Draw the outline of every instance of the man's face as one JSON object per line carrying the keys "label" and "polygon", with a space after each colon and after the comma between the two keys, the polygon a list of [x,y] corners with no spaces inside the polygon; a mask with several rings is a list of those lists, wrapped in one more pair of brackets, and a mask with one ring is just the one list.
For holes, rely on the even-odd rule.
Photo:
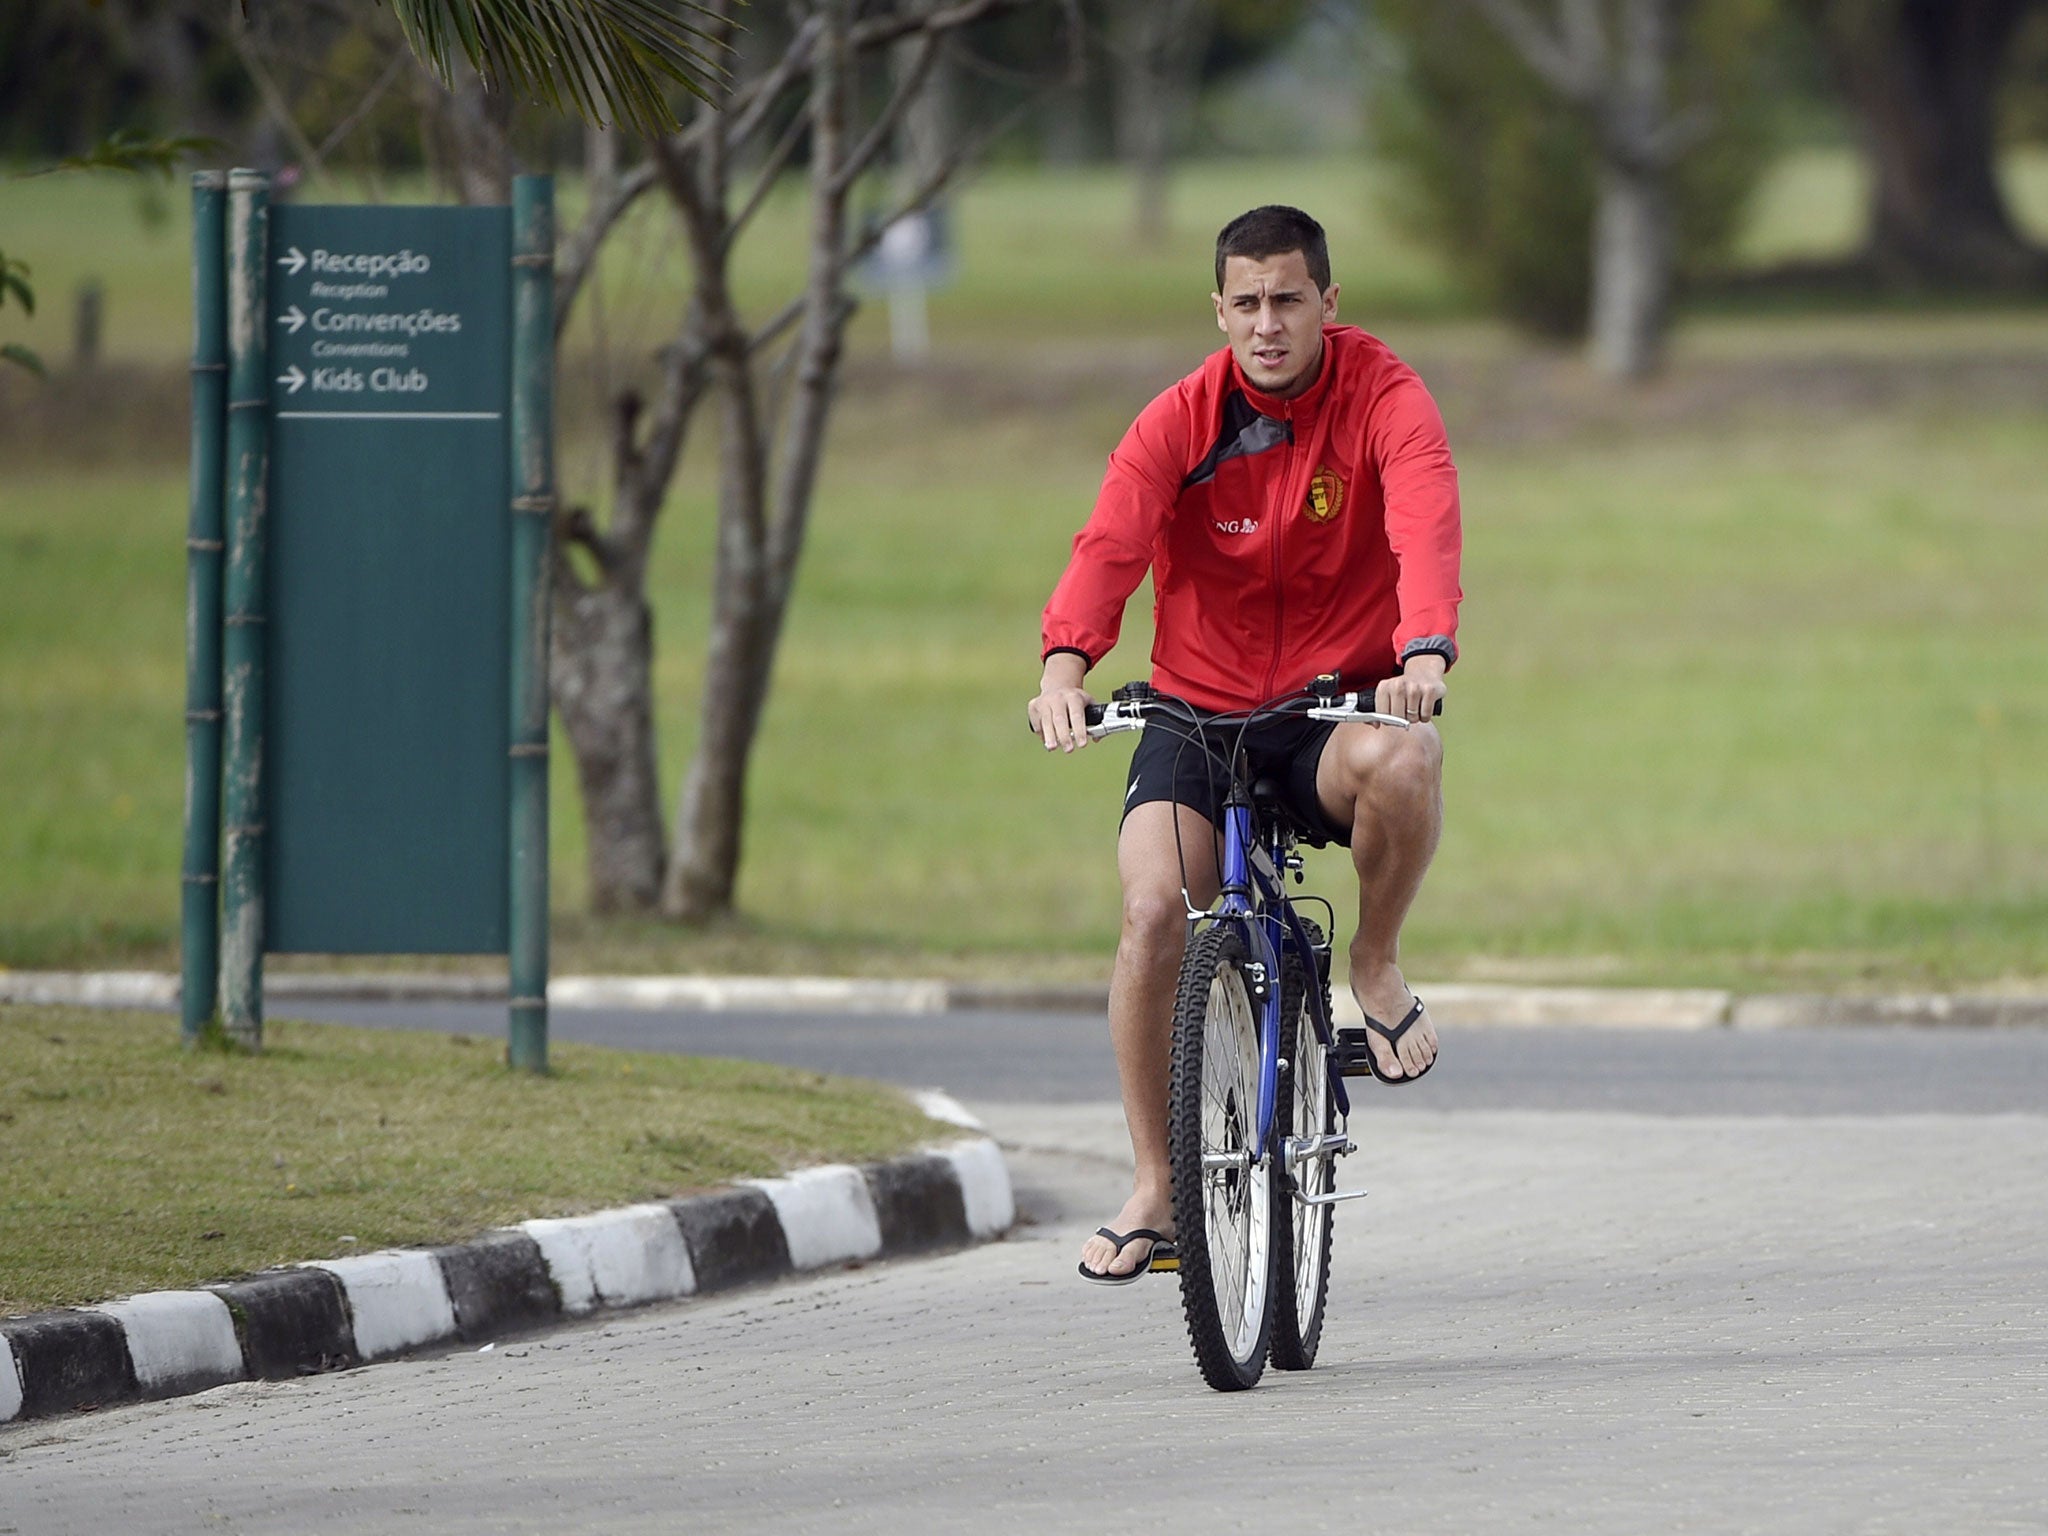
{"label": "man's face", "polygon": [[1306,390],[1316,379],[1322,352],[1321,325],[1336,320],[1338,284],[1319,293],[1310,277],[1303,253],[1298,250],[1264,258],[1226,257],[1223,292],[1213,295],[1219,324],[1246,379],[1261,393],[1287,399]]}

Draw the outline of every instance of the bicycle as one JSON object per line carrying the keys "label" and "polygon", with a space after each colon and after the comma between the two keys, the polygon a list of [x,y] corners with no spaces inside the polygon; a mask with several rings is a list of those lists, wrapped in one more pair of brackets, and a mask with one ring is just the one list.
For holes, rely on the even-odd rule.
{"label": "bicycle", "polygon": [[[1306,879],[1298,843],[1319,838],[1290,815],[1271,781],[1248,783],[1243,753],[1234,747],[1220,767],[1230,782],[1219,832],[1221,889],[1210,909],[1197,911],[1183,889],[1190,929],[1175,998],[1168,1125],[1179,1284],[1191,1346],[1204,1380],[1220,1392],[1250,1388],[1269,1362],[1281,1370],[1309,1370],[1317,1356],[1327,1303],[1335,1205],[1367,1193],[1336,1189],[1335,1160],[1356,1149],[1346,1130],[1351,1107],[1343,1079],[1369,1072],[1364,1031],[1333,1029],[1329,989],[1333,909],[1321,896],[1288,897],[1285,878]],[[1407,729],[1410,721],[1361,707],[1358,692],[1339,693],[1335,676],[1323,676],[1303,692],[1244,712],[1207,716],[1143,683],[1128,683],[1086,714],[1091,739],[1126,731],[1168,727],[1215,760],[1210,737],[1286,714]],[[1295,911],[1296,901],[1323,906],[1327,930]]]}

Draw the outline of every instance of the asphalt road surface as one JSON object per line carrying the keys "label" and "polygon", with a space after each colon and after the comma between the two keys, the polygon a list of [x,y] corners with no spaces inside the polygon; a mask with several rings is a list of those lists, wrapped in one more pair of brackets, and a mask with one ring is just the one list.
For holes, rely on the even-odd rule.
{"label": "asphalt road surface", "polygon": [[[2048,1034],[2031,1030],[1868,1028],[1760,1032],[1524,1029],[1461,1029],[1445,1038],[1443,1066],[1402,1094],[1402,1104],[1433,1109],[1625,1110],[1656,1114],[1766,1115],[2048,1112]],[[552,1038],[638,1049],[760,1059],[920,1086],[942,1086],[972,1102],[1098,1103],[1116,1096],[1113,1064],[1101,1015],[968,1010],[943,1014],[908,1014],[574,1010],[551,1010]],[[292,1015],[341,1022],[438,1029],[503,1038],[507,1022],[504,1004],[294,1003]]]}
{"label": "asphalt road surface", "polygon": [[[1206,1531],[1967,1533],[2048,1530],[2048,1045],[2044,1032],[1640,1035],[1613,1031],[1460,1032],[1428,1084],[1363,1091],[1343,1183],[1373,1193],[1340,1209],[1330,1320],[1317,1368],[1226,1397],[1203,1388],[1187,1353],[1174,1281],[1090,1288],[1072,1273],[1081,1238],[1121,1202],[1129,1164],[1097,1021],[997,1014],[908,1019],[559,1014],[559,1037],[767,1057],[951,1088],[986,1115],[1009,1151],[1025,1221],[1008,1241],[940,1259],[877,1266],[575,1326],[497,1347],[0,1429],[0,1532],[1042,1531],[1134,1527]],[[495,1033],[503,1013],[407,1009],[410,1020]]]}

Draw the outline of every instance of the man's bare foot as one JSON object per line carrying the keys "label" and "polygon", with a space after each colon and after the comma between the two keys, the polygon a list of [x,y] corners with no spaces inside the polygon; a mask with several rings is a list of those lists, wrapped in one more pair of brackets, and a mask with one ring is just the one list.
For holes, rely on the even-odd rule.
{"label": "man's bare foot", "polygon": [[[1081,1255],[1081,1263],[1095,1274],[1130,1275],[1149,1262],[1151,1244],[1142,1239],[1128,1243],[1121,1249],[1097,1232],[1086,1240]],[[1156,1196],[1135,1193],[1108,1226],[1112,1230],[1125,1233],[1148,1228],[1172,1237],[1173,1230],[1170,1198],[1163,1194]]]}
{"label": "man's bare foot", "polygon": [[[1352,992],[1366,1015],[1390,1029],[1397,1028],[1415,1002],[1396,964],[1361,967],[1354,961],[1351,977]],[[1412,1078],[1426,1070],[1436,1057],[1438,1044],[1433,1022],[1426,1009],[1395,1047],[1374,1031],[1364,1032],[1382,1075],[1391,1079]]]}

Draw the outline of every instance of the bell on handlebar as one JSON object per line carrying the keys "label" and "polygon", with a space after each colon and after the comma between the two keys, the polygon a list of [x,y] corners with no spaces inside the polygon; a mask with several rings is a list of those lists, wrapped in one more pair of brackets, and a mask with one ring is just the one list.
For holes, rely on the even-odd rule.
{"label": "bell on handlebar", "polygon": [[1155,688],[1148,681],[1135,680],[1126,683],[1115,689],[1112,696],[1115,701],[1125,703],[1138,703],[1149,702],[1157,696]]}
{"label": "bell on handlebar", "polygon": [[1320,707],[1332,707],[1338,690],[1339,676],[1334,673],[1325,673],[1317,676],[1309,687]]}

